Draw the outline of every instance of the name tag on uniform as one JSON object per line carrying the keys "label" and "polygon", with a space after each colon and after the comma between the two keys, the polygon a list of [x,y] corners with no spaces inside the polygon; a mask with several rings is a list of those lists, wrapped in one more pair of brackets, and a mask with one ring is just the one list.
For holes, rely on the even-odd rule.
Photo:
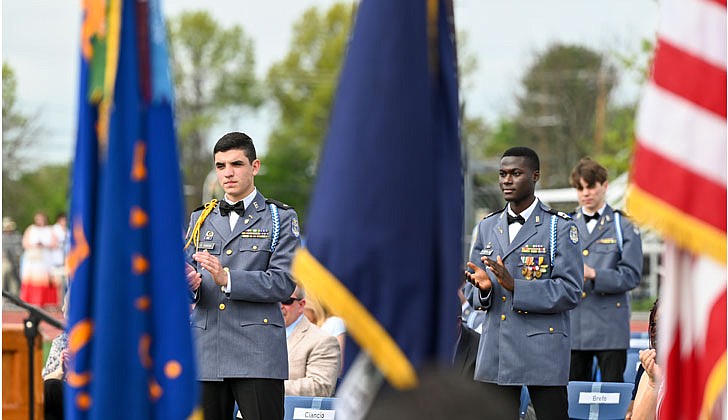
{"label": "name tag on uniform", "polygon": [[213,250],[215,246],[215,243],[213,242],[200,242],[197,248],[203,250]]}
{"label": "name tag on uniform", "polygon": [[578,404],[619,404],[620,398],[620,393],[612,393],[590,392],[580,392],[579,397]]}
{"label": "name tag on uniform", "polygon": [[617,242],[615,238],[602,238],[604,239],[600,239],[596,242],[603,244],[616,244]]}
{"label": "name tag on uniform", "polygon": [[242,238],[254,238],[263,239],[268,238],[272,235],[268,229],[249,229],[247,230],[242,232],[241,235]]}
{"label": "name tag on uniform", "polygon": [[493,243],[489,242],[488,243],[485,248],[478,253],[482,256],[488,256],[492,255],[493,251],[492,244]]}
{"label": "name tag on uniform", "polygon": [[328,410],[294,407],[293,418],[294,420],[315,419],[322,419],[331,420],[335,419],[335,410]]}

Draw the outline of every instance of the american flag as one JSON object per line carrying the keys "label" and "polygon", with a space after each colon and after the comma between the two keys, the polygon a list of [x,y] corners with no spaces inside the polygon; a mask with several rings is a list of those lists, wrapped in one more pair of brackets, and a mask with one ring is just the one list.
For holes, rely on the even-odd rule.
{"label": "american flag", "polygon": [[667,0],[662,2],[657,42],[652,72],[641,101],[636,124],[636,147],[627,206],[635,220],[660,232],[666,242],[658,335],[658,361],[663,370],[664,379],[658,404],[659,419],[725,419],[726,389],[726,42],[726,0]]}

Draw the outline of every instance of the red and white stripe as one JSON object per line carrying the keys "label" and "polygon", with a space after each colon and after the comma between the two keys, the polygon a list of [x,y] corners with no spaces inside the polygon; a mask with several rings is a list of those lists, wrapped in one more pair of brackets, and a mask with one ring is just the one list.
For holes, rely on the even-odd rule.
{"label": "red and white stripe", "polygon": [[661,288],[660,315],[658,329],[658,358],[660,366],[664,367],[665,386],[659,419],[718,419],[725,418],[724,408],[726,363],[726,266],[704,256],[696,255],[669,243],[664,257],[665,267],[665,277]]}
{"label": "red and white stripe", "polygon": [[[660,419],[725,418],[726,368],[726,159],[727,155],[726,104],[726,0],[663,0],[653,72],[643,95],[636,122],[637,143],[631,176],[632,190],[641,198],[628,205],[635,218],[663,233],[667,245],[664,260],[665,269],[661,292],[660,321],[658,327],[658,360],[665,371],[664,398],[660,405]],[[703,245],[695,237],[695,231],[709,232],[724,243],[718,252]],[[660,213],[660,217],[650,221],[650,211]],[[656,209],[647,209],[645,203],[655,203]]]}

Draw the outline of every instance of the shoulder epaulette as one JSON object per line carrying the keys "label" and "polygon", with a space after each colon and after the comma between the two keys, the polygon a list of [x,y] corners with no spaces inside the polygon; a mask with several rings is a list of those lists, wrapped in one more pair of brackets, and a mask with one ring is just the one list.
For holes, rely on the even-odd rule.
{"label": "shoulder epaulette", "polygon": [[501,213],[508,207],[503,207],[502,209],[492,212],[485,216],[483,219],[486,219],[494,215],[496,215]]}
{"label": "shoulder epaulette", "polygon": [[558,216],[566,220],[571,220],[572,218],[571,216],[561,211],[558,211],[551,208],[549,206],[543,205],[542,208],[547,212]]}
{"label": "shoulder epaulette", "polygon": [[203,210],[207,206],[212,203],[212,199],[210,202],[205,203],[198,207],[193,210],[192,209],[192,213]]}
{"label": "shoulder epaulette", "polygon": [[285,210],[293,209],[293,207],[277,200],[267,198],[266,200],[266,204],[274,204],[278,207]]}

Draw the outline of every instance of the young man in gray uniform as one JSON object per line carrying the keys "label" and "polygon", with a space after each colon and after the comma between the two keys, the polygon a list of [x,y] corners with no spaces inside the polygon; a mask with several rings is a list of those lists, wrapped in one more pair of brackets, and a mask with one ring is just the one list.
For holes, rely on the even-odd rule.
{"label": "young man in gray uniform", "polygon": [[597,358],[601,374],[601,380],[607,382],[623,382],[630,332],[630,303],[628,292],[638,286],[642,274],[643,257],[640,233],[628,218],[605,202],[608,185],[608,174],[605,168],[589,158],[583,158],[571,172],[571,184],[577,191],[580,207],[573,215],[581,236],[581,246],[584,263],[584,281],[581,302],[571,314],[572,348],[570,380],[592,381],[593,356]]}
{"label": "young man in gray uniform", "polygon": [[293,254],[300,242],[297,215],[293,209],[279,202],[265,198],[254,186],[254,178],[260,168],[252,140],[244,133],[232,132],[223,136],[214,147],[214,161],[218,180],[225,193],[224,201],[213,200],[193,212],[190,220],[185,251],[187,258],[187,279],[195,303],[191,317],[198,363],[198,374],[202,390],[202,406],[205,419],[231,418],[236,401],[245,420],[284,419],[284,380],[288,378],[288,363],[285,327],[279,303],[288,300],[295,288],[289,270]]}
{"label": "young man in gray uniform", "polygon": [[583,272],[578,230],[569,216],[551,209],[539,201],[534,194],[536,183],[540,178],[539,158],[532,149],[515,146],[504,153],[500,162],[499,185],[507,204],[505,208],[488,216],[480,222],[476,239],[465,276],[473,286],[465,292],[474,308],[488,311],[480,341],[475,371],[475,380],[480,381],[495,401],[501,401],[517,419],[521,386],[526,385],[539,420],[568,418],[567,386],[569,371],[570,341],[569,333],[570,327],[569,313],[580,301]]}

